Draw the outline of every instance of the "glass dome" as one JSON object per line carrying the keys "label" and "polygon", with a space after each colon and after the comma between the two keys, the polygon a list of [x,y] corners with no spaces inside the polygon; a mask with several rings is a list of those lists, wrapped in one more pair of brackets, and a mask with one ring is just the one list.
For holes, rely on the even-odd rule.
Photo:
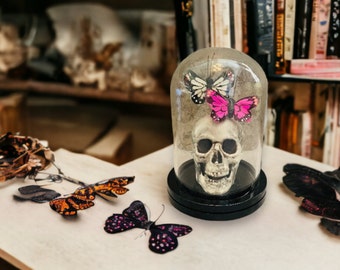
{"label": "glass dome", "polygon": [[245,54],[233,49],[225,48],[206,48],[193,53],[180,63],[173,75],[171,83],[171,99],[172,121],[174,144],[174,169],[170,172],[168,180],[170,198],[174,205],[181,210],[191,215],[209,219],[229,219],[244,215],[250,212],[250,208],[258,208],[263,201],[266,182],[265,176],[261,169],[261,160],[267,102],[267,80],[265,74],[257,62]]}

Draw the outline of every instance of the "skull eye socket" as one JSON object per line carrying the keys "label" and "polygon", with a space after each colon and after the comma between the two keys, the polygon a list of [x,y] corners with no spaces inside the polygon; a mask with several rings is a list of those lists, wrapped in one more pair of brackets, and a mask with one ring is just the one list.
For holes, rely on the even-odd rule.
{"label": "skull eye socket", "polygon": [[232,154],[236,153],[237,149],[237,144],[235,140],[231,139],[227,139],[223,141],[222,148],[224,152],[228,154]]}
{"label": "skull eye socket", "polygon": [[198,152],[203,153],[207,153],[211,148],[213,144],[211,140],[207,139],[202,139],[200,140],[199,140],[197,144],[197,148]]}

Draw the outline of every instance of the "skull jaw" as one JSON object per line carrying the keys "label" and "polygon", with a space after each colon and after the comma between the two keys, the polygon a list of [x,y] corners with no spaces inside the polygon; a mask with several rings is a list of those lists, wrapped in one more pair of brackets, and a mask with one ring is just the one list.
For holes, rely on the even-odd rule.
{"label": "skull jaw", "polygon": [[230,190],[234,183],[236,173],[238,166],[230,166],[228,171],[223,173],[219,172],[212,172],[210,173],[205,170],[203,164],[198,164],[198,166],[196,166],[196,179],[198,183],[202,188],[205,192],[211,195],[224,195]]}

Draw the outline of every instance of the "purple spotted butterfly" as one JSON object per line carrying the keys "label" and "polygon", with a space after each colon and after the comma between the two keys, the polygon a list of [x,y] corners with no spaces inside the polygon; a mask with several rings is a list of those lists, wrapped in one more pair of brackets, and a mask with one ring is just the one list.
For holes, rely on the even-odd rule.
{"label": "purple spotted butterfly", "polygon": [[149,241],[149,247],[151,251],[161,254],[163,254],[173,250],[178,246],[178,242],[177,237],[183,236],[190,233],[193,229],[190,227],[185,225],[175,224],[164,224],[156,225],[154,221],[149,221],[147,213],[144,204],[140,201],[136,200],[131,203],[129,207],[124,210],[122,214],[113,214],[112,216],[108,217],[105,223],[104,230],[108,233],[112,233],[112,234],[121,232],[135,228],[139,228],[147,230],[150,230],[151,234]]}

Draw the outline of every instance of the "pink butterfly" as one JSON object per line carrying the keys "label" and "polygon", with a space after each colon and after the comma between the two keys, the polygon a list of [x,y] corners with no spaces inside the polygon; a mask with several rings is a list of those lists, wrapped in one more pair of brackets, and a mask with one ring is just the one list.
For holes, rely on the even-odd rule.
{"label": "pink butterfly", "polygon": [[245,122],[250,122],[251,118],[251,114],[250,110],[258,105],[258,98],[255,96],[251,96],[243,98],[237,101],[231,98],[224,97],[215,91],[211,90],[207,90],[207,102],[212,110],[211,115],[214,121],[219,122],[225,119],[226,117],[233,118],[238,121]]}

